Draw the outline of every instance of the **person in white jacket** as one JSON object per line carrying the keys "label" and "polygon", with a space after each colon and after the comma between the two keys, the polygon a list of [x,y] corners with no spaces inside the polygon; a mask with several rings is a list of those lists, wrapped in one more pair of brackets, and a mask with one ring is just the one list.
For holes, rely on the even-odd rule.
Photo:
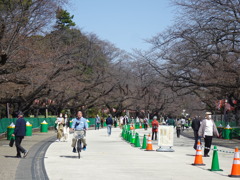
{"label": "person in white jacket", "polygon": [[64,119],[62,113],[60,113],[55,122],[57,125],[57,141],[56,139],[57,142],[61,141],[61,139],[63,136],[63,127],[65,126],[62,126],[66,123],[64,123]]}
{"label": "person in white jacket", "polygon": [[212,118],[211,117],[211,112],[206,112],[206,117],[202,122],[198,131],[198,133],[199,137],[203,137],[204,138],[205,146],[204,153],[204,157],[209,157],[208,153],[209,153],[211,147],[212,141],[212,139],[214,135],[218,137],[219,137],[219,134],[216,126]]}
{"label": "person in white jacket", "polygon": [[64,116],[65,127],[64,125],[63,130],[63,141],[67,142],[68,141],[69,133],[69,126],[68,117],[66,113]]}

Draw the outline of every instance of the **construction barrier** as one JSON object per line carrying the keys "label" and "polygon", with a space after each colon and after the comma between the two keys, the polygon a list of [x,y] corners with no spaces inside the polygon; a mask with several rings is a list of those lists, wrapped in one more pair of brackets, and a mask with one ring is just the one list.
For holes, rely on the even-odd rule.
{"label": "construction barrier", "polygon": [[153,151],[152,143],[150,133],[148,136],[147,146],[145,151]]}
{"label": "construction barrier", "polygon": [[147,142],[146,135],[144,133],[143,141],[141,149],[146,149],[147,147]]}
{"label": "construction barrier", "polygon": [[238,148],[235,148],[234,158],[233,161],[231,173],[229,176],[230,177],[240,177],[240,157]]}
{"label": "construction barrier", "polygon": [[[145,151],[154,151],[152,145],[151,137],[150,134],[146,137],[145,133],[142,137],[142,146],[141,146],[139,133],[138,133],[133,130],[128,130],[130,126],[125,126],[124,125],[121,133],[121,137],[132,144],[134,144],[132,146],[142,149],[145,149]],[[213,150],[213,155],[212,160],[211,167],[210,171],[223,171],[220,167],[219,163],[218,152],[230,153],[234,153],[234,157],[232,167],[231,173],[228,177],[240,177],[240,154],[237,147],[236,149],[235,147],[235,152],[224,150],[218,150],[216,145],[212,150]],[[196,154],[195,156],[194,163],[191,165],[198,166],[206,166],[203,162],[202,151],[202,147],[209,149],[212,149],[207,147],[201,146],[200,141],[200,139],[197,144]],[[167,129],[165,129],[161,132],[164,134],[172,134],[172,131],[167,131]],[[173,139],[168,139],[170,140],[166,143],[171,143]]]}
{"label": "construction barrier", "polygon": [[137,132],[135,136],[135,141],[134,146],[137,147],[141,147],[140,142],[139,134]]}
{"label": "construction barrier", "polygon": [[215,145],[213,151],[212,165],[210,171],[222,171],[224,170],[220,169],[219,165],[218,154],[217,148]]}
{"label": "construction barrier", "polygon": [[203,162],[201,149],[200,140],[198,140],[196,152],[194,163],[191,165],[201,166],[205,166],[205,164]]}

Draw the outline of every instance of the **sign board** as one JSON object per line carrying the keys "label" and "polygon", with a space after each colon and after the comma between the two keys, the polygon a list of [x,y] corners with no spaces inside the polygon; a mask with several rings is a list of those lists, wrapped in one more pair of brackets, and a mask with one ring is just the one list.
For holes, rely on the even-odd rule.
{"label": "sign board", "polygon": [[174,128],[175,127],[171,126],[160,125],[158,129],[158,146],[160,147],[165,146],[172,147],[173,145],[173,140]]}

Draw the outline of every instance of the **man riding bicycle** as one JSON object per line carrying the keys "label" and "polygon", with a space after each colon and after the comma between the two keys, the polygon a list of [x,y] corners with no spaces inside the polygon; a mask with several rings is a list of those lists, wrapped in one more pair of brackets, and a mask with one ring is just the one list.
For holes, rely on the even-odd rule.
{"label": "man riding bicycle", "polygon": [[76,152],[76,147],[75,149],[77,140],[76,137],[79,135],[77,134],[81,134],[85,137],[81,139],[83,143],[83,150],[86,150],[86,145],[87,147],[85,133],[84,133],[88,128],[88,126],[87,119],[86,119],[82,116],[82,112],[80,111],[78,111],[77,116],[77,118],[73,119],[72,127],[71,127],[74,131],[72,142],[73,152]]}

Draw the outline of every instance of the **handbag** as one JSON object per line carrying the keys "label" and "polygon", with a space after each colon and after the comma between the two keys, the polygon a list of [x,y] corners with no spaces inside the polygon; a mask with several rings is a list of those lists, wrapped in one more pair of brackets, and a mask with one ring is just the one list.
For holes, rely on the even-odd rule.
{"label": "handbag", "polygon": [[13,147],[14,143],[15,139],[14,141],[14,138],[11,138],[9,144],[10,147]]}

